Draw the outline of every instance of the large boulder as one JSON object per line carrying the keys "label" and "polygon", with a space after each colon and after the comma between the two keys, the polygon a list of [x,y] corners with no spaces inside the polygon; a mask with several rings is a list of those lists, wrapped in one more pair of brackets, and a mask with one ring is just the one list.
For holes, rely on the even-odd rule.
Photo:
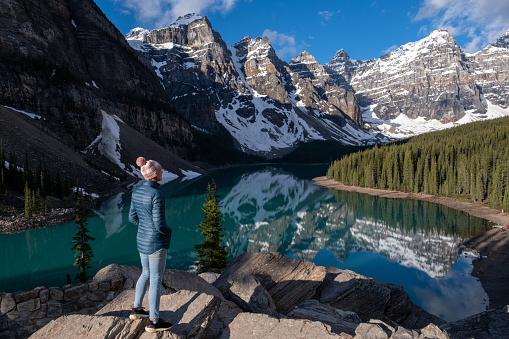
{"label": "large boulder", "polygon": [[264,314],[246,313],[240,313],[222,334],[221,339],[237,338],[248,339],[271,338],[275,339],[284,338],[314,339],[337,338],[335,339],[346,338],[351,338],[351,336],[342,336],[332,332],[329,326],[320,322],[298,319],[277,319]]}
{"label": "large boulder", "polygon": [[339,310],[327,304],[320,303],[316,300],[310,300],[299,305],[287,315],[289,317],[295,319],[304,319],[323,322],[331,327],[331,331],[335,333],[345,335],[343,334],[355,335],[355,330],[361,322],[361,320],[358,315],[353,312]]}
{"label": "large boulder", "polygon": [[[114,264],[110,264],[97,272],[93,279],[94,282],[111,281],[112,287],[114,290],[118,288],[118,292],[122,292],[126,290],[134,288],[138,279],[141,274],[141,269],[137,267],[131,266]],[[163,290],[163,294],[168,294],[168,291]]]}
{"label": "large boulder", "polygon": [[[225,299],[221,292],[202,278],[196,274],[179,270],[166,269],[163,275],[161,295],[171,294],[183,290],[207,294],[216,297],[220,299],[220,306],[215,318],[214,316],[206,334],[206,338],[217,338],[223,330],[242,310],[234,303]],[[110,280],[113,282],[118,281],[121,286],[120,292],[126,289],[124,287],[131,286],[130,282],[133,281],[135,286],[141,272],[139,268],[128,266],[113,264],[100,270],[94,278],[94,281],[105,281]],[[148,305],[146,294],[143,304]],[[134,300],[134,296],[130,305],[126,310],[130,309]],[[129,316],[125,312],[122,316]]]}
{"label": "large boulder", "polygon": [[176,291],[185,289],[186,290],[209,294],[219,298],[221,301],[219,309],[210,326],[206,334],[205,338],[217,338],[228,325],[242,310],[234,302],[226,300],[220,291],[199,276],[193,273],[177,270],[168,269],[164,272],[162,285],[168,290],[172,290]]}
{"label": "large boulder", "polygon": [[448,333],[442,330],[432,323],[419,330],[410,330],[400,326],[393,327],[385,322],[378,320],[372,320],[366,323],[362,323],[355,329],[355,339],[429,339],[450,339]]}
{"label": "large boulder", "polygon": [[124,318],[113,316],[105,316],[101,317],[86,315],[76,315],[62,316],[52,321],[47,325],[30,336],[31,339],[57,339],[80,338],[87,338],[91,339],[98,338],[136,338],[143,334],[145,323],[138,321],[132,321],[128,318]]}
{"label": "large boulder", "polygon": [[[135,291],[131,289],[123,292],[93,316],[78,315],[64,316],[53,321],[32,335],[30,338],[40,339],[77,338],[134,338],[155,337],[145,333],[145,327],[148,322],[147,318],[133,321],[128,318],[134,299]],[[160,310],[160,318],[173,323],[172,330],[158,334],[157,338],[203,338],[218,310],[220,305],[220,299],[208,294],[182,290],[170,295],[161,295]],[[143,302],[148,310],[147,298]]]}
{"label": "large boulder", "polygon": [[[160,305],[160,318],[173,323],[171,330],[172,333],[194,338],[202,338],[218,311],[221,303],[220,298],[208,294],[185,290],[181,290],[170,295],[165,295],[161,296]],[[135,290],[129,290],[124,292],[95,314],[98,316],[114,316],[128,318],[135,295]],[[149,309],[148,304],[147,295],[142,303],[147,311]]]}
{"label": "large boulder", "polygon": [[438,325],[443,325],[445,321],[425,311],[413,303],[408,295],[401,286],[382,283],[374,279],[360,275],[352,271],[339,269],[332,267],[327,267],[327,277],[319,288],[315,298],[322,303],[326,303],[338,309],[355,312],[364,322],[374,319],[379,319],[386,322],[398,324],[407,328],[421,328],[431,323]]}
{"label": "large boulder", "polygon": [[286,314],[289,312],[297,305],[312,298],[318,288],[322,283],[326,275],[326,271],[324,267],[318,266],[311,262],[292,259],[278,253],[245,253],[235,258],[226,268],[214,284],[224,295],[228,294],[231,287],[231,283],[237,275],[245,274],[254,276],[271,296],[276,306],[276,310],[281,313]]}
{"label": "large boulder", "polygon": [[233,279],[228,281],[230,287],[226,297],[237,304],[245,311],[249,312],[266,314],[274,317],[278,316],[275,305],[270,295],[255,277],[251,275],[240,274],[233,277]]}

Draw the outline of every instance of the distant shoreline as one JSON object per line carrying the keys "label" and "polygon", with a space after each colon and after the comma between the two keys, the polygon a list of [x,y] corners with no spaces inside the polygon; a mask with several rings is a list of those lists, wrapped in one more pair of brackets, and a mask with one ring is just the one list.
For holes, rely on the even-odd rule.
{"label": "distant shoreline", "polygon": [[496,224],[509,225],[509,213],[482,205],[482,204],[464,200],[448,197],[424,194],[422,193],[412,193],[397,191],[371,188],[347,185],[332,179],[323,176],[312,179],[313,181],[322,186],[340,190],[361,193],[388,198],[405,199],[410,199],[430,202],[444,205],[451,208],[465,212],[469,214],[492,222]]}

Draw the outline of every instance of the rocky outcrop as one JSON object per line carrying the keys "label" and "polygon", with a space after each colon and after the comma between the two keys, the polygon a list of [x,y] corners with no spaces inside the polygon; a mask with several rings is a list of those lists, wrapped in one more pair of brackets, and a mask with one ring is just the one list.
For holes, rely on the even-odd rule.
{"label": "rocky outcrop", "polygon": [[230,287],[226,292],[226,298],[233,301],[233,302],[241,307],[245,312],[259,313],[266,314],[270,316],[278,316],[278,312],[276,311],[276,307],[270,295],[256,278],[251,275],[241,274],[236,276],[231,280],[227,281]]}
{"label": "rocky outcrop", "polygon": [[154,69],[167,94],[183,116],[190,121],[192,125],[211,131],[218,132],[215,111],[222,103],[231,101],[232,90],[242,91],[242,86],[235,80],[237,76],[234,66],[231,60],[231,54],[221,37],[212,27],[208,19],[195,14],[191,14],[181,17],[169,27],[151,31],[136,29],[126,35],[127,40],[136,51],[143,62],[149,67]]}
{"label": "rocky outcrop", "polygon": [[257,278],[273,299],[278,313],[287,314],[301,303],[313,299],[341,310],[354,312],[364,321],[374,318],[396,323],[409,328],[421,328],[431,323],[440,325],[446,322],[430,314],[411,302],[407,293],[399,286],[382,283],[347,270],[318,266],[308,261],[295,260],[276,253],[247,253],[236,257],[213,284],[226,296],[232,287],[230,282],[238,275],[251,275]]}
{"label": "rocky outcrop", "polygon": [[310,300],[295,307],[287,316],[294,319],[305,319],[313,321],[318,321],[323,323],[329,325],[334,333],[346,333],[351,335],[355,335],[355,331],[357,327],[362,321],[357,314],[353,312],[341,310],[324,303],[322,303],[316,300]]}
{"label": "rocky outcrop", "polygon": [[[298,304],[287,315],[277,314],[269,315],[262,310],[258,312],[238,310],[234,315],[225,316],[223,306],[229,303],[218,289],[195,274],[173,270],[165,270],[160,309],[161,318],[174,324],[170,331],[158,333],[156,338],[259,338],[263,336],[274,338],[296,337],[301,338],[420,338],[438,339],[497,335],[509,329],[508,309],[492,310],[458,322],[438,326],[434,322],[417,328],[408,328],[389,319],[384,321],[374,318],[379,312],[374,304],[373,318],[364,321],[354,312],[342,310],[313,298]],[[54,320],[33,334],[30,338],[63,338],[76,337],[99,338],[148,338],[149,334],[144,332],[146,320],[128,321],[135,290],[127,287],[139,273],[139,269],[126,266],[110,265],[99,272],[95,279],[107,280],[121,292],[110,302],[94,314],[79,314],[65,315]],[[227,287],[233,276],[244,277],[236,280],[238,284],[252,285],[252,280],[246,279],[245,272],[253,272],[252,277],[261,277],[259,288],[265,288],[262,284],[269,284],[267,291],[272,291],[276,305],[293,304],[296,299],[293,290],[303,283],[309,287],[314,285],[325,269],[308,262],[282,258],[272,253],[244,254],[239,260],[234,260],[215,283],[223,288]],[[291,297],[283,297],[280,290],[284,285]],[[332,282],[330,276],[321,282],[324,287]],[[148,301],[146,296],[142,304],[147,308]],[[353,288],[351,293],[359,295],[357,289]],[[378,293],[372,287],[369,293]],[[405,309],[404,303],[400,300],[399,304]],[[219,317],[223,322],[216,322]],[[308,295],[301,299],[309,299]]]}
{"label": "rocky outcrop", "polygon": [[315,109],[340,118],[341,122],[347,116],[359,126],[363,124],[362,117],[357,98],[351,88],[347,87],[336,86],[330,75],[326,71],[324,67],[318,63],[314,57],[306,51],[291,60],[289,66],[293,73],[292,78],[297,88],[301,89],[297,96],[307,109]]}
{"label": "rocky outcrop", "polygon": [[342,310],[355,312],[363,321],[367,321],[373,318],[396,323],[407,328],[421,328],[431,323],[440,325],[446,322],[423,310],[419,307],[411,302],[409,295],[405,292],[401,286],[390,284],[383,284],[373,279],[367,278],[354,272],[347,270],[342,270],[332,267],[327,267],[327,277],[317,293],[315,298],[320,302],[325,303]]}
{"label": "rocky outcrop", "polygon": [[219,289],[223,294],[228,294],[231,287],[229,281],[233,279],[240,274],[253,276],[260,281],[261,284],[271,296],[276,306],[276,310],[281,313],[286,314],[300,303],[311,299],[322,282],[325,278],[326,272],[325,267],[317,266],[311,262],[294,260],[279,254],[247,253],[239,256],[230,263],[213,285]]}
{"label": "rocky outcrop", "polygon": [[465,319],[443,325],[441,328],[449,333],[451,339],[474,338],[504,338],[508,336],[509,310],[509,305],[507,305],[471,316]]}

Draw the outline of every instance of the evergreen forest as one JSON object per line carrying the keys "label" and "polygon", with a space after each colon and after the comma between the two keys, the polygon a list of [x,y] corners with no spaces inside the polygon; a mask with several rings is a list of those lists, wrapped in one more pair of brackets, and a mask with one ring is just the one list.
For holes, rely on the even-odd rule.
{"label": "evergreen forest", "polygon": [[496,209],[509,210],[509,117],[505,117],[486,121],[470,123],[445,130],[423,134],[408,139],[396,141],[344,156],[331,164],[327,172],[327,177],[341,182],[345,184],[366,187],[445,196],[459,198],[467,198],[473,201],[485,203]]}
{"label": "evergreen forest", "polygon": [[[25,154],[23,165],[20,165],[18,154],[14,151],[7,152],[4,148],[2,139],[0,139],[0,203],[2,210],[0,213],[15,214],[20,212],[24,203],[24,215],[25,219],[29,219],[36,214],[45,214],[47,207],[44,201],[47,196],[53,196],[60,199],[63,199],[71,194],[71,186],[68,179],[62,179],[58,172],[55,177],[51,175],[44,164],[40,161],[38,168],[30,168],[28,160],[28,156]],[[24,194],[24,199],[20,197]]]}

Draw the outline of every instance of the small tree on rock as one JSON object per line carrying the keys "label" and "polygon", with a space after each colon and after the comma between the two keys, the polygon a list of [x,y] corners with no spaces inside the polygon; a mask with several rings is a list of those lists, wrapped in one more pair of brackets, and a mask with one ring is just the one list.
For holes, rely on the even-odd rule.
{"label": "small tree on rock", "polygon": [[83,196],[82,191],[78,189],[77,191],[76,212],[76,216],[77,232],[72,241],[73,245],[72,249],[75,253],[76,260],[74,261],[75,271],[79,270],[80,272],[75,276],[75,280],[85,283],[89,278],[89,277],[85,270],[92,268],[89,264],[94,256],[89,241],[95,240],[95,238],[91,237],[87,228],[87,218],[85,208],[83,202]]}
{"label": "small tree on rock", "polygon": [[223,236],[220,232],[226,229],[223,225],[223,216],[219,209],[221,207],[218,203],[217,187],[214,179],[207,187],[207,195],[202,210],[204,217],[203,221],[196,227],[200,230],[203,236],[203,243],[194,245],[198,252],[196,255],[198,268],[198,273],[209,272],[221,272],[227,265],[227,255],[226,246],[221,245]]}

